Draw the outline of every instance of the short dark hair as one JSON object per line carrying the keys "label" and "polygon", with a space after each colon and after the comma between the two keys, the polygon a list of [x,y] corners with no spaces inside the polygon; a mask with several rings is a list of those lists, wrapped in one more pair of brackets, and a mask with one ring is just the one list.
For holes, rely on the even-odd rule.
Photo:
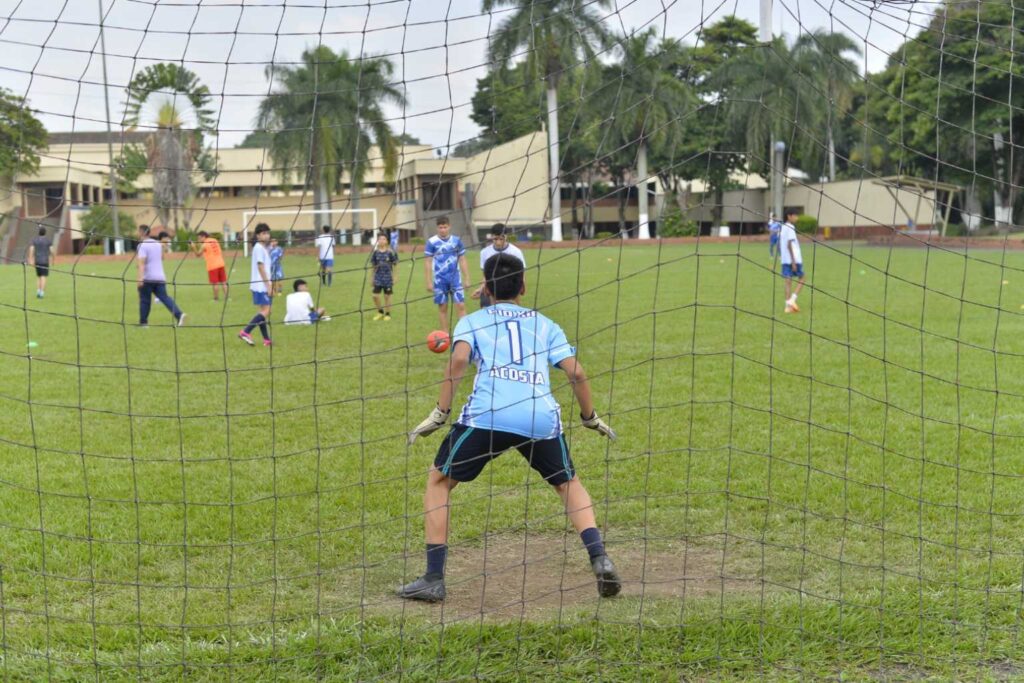
{"label": "short dark hair", "polygon": [[507,226],[503,223],[495,223],[492,227],[490,231],[490,236],[507,236]]}
{"label": "short dark hair", "polygon": [[799,217],[800,213],[801,212],[795,209],[786,209],[784,212],[784,216],[787,218],[791,216],[795,216]]}
{"label": "short dark hair", "polygon": [[271,232],[270,227],[265,223],[261,223],[256,226],[254,231],[254,235],[258,236],[259,235],[266,232]]}
{"label": "short dark hair", "polygon": [[306,281],[302,279],[296,279],[293,284],[293,291],[298,292],[300,287],[307,285]]}
{"label": "short dark hair", "polygon": [[168,238],[170,237],[169,233],[165,231],[162,231],[158,234],[157,239],[159,240],[163,240],[164,238]]}
{"label": "short dark hair", "polygon": [[330,233],[331,229],[329,225],[323,225],[322,228],[322,233],[325,234]]}
{"label": "short dark hair", "polygon": [[513,300],[521,294],[524,280],[524,271],[522,262],[513,256],[503,253],[497,253],[488,258],[484,265],[483,270],[487,289],[496,301],[506,301]]}
{"label": "short dark hair", "polygon": [[446,225],[450,225],[450,221],[447,215],[443,215],[436,218],[436,225],[440,225],[444,224]]}
{"label": "short dark hair", "polygon": [[148,236],[150,232],[150,226],[145,224],[140,224],[138,227],[138,232],[139,232]]}
{"label": "short dark hair", "polygon": [[38,235],[41,236],[45,236],[46,234],[46,228],[41,226],[38,230]]}
{"label": "short dark hair", "polygon": [[204,238],[209,237],[209,233],[208,232],[204,230],[200,230],[197,234],[197,236]]}

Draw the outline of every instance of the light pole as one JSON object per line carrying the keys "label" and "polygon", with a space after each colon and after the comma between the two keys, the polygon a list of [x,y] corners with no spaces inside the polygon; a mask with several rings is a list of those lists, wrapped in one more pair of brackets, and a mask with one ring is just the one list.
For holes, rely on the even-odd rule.
{"label": "light pole", "polygon": [[112,135],[106,58],[103,1],[97,0],[98,6],[102,69],[106,115],[107,139],[109,167],[110,202],[112,217],[114,237],[114,248],[115,254],[123,253],[123,242],[121,238],[119,222],[119,215],[117,199],[117,179],[112,146]]}

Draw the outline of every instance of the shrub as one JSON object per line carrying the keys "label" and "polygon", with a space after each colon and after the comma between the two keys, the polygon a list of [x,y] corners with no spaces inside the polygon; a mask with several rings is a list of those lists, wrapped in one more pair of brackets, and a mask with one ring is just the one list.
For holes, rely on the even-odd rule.
{"label": "shrub", "polygon": [[286,244],[288,239],[288,231],[280,230],[271,230],[271,239],[277,239],[280,244]]}
{"label": "shrub", "polygon": [[[80,216],[80,227],[88,236],[113,236],[113,219],[110,205],[104,204],[94,204]],[[119,229],[122,236],[131,238],[136,234],[136,224],[133,216],[122,211],[118,211]]]}
{"label": "shrub", "polygon": [[818,221],[816,217],[805,214],[798,215],[795,226],[794,226],[799,234],[813,235],[817,232],[818,226]]}
{"label": "shrub", "polygon": [[615,233],[604,231],[595,233],[594,239],[600,240],[604,240],[609,239],[615,236]]}
{"label": "shrub", "polygon": [[546,237],[542,234],[531,235],[530,240],[532,242],[542,242],[546,240]]}
{"label": "shrub", "polygon": [[409,243],[415,245],[424,245],[426,241],[423,237],[415,236],[409,239]]}
{"label": "shrub", "polygon": [[104,255],[104,249],[102,244],[90,244],[84,248],[82,253],[86,255]]}
{"label": "shrub", "polygon": [[699,235],[699,226],[697,222],[684,217],[678,206],[670,206],[659,219],[657,232],[659,237],[692,237]]}

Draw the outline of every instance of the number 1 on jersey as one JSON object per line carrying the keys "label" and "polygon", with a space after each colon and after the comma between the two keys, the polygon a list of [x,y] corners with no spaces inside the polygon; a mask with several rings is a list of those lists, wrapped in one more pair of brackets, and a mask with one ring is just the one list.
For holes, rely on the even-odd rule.
{"label": "number 1 on jersey", "polygon": [[506,325],[509,337],[511,356],[511,361],[515,364],[522,365],[523,361],[523,355],[520,328],[518,321],[507,321]]}

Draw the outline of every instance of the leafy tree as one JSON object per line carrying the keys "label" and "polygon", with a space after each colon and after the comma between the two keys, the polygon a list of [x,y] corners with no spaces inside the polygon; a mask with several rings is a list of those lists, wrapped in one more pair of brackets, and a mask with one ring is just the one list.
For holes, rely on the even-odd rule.
{"label": "leafy tree", "polygon": [[[576,0],[548,0],[542,3],[522,3],[517,0],[482,0],[482,11],[490,13],[508,7],[512,12],[499,26],[490,45],[489,56],[493,66],[500,68],[505,67],[522,51],[526,51],[525,74],[533,80],[543,79],[546,87],[547,112],[555,113],[554,119],[557,128],[558,96],[558,84],[564,73],[571,72],[578,63],[591,64],[595,62],[598,52],[610,44],[610,37],[597,11],[612,7],[612,0],[596,0],[583,6]],[[558,131],[549,126],[548,130],[551,194],[552,239],[562,240],[560,208],[561,203],[559,178],[561,162]]]}
{"label": "leafy tree", "polygon": [[15,95],[8,90],[0,87],[0,175],[12,177],[18,174],[35,174],[39,168],[39,154],[48,147],[47,132],[42,124],[33,114],[24,98]]}
{"label": "leafy tree", "polygon": [[[347,171],[350,177],[353,207],[357,208],[363,180],[371,162],[369,156],[370,149],[375,143],[383,158],[386,177],[392,178],[398,166],[398,140],[391,130],[384,112],[384,105],[406,106],[406,97],[393,80],[393,64],[384,57],[368,57],[352,60],[344,50],[336,54],[328,47],[322,46],[304,51],[298,67],[267,67],[267,75],[278,87],[261,102],[256,122],[257,129],[272,131],[269,153],[284,184],[289,184],[293,174],[297,174],[306,186],[312,188],[316,209],[329,209],[331,193],[341,190],[343,173]],[[313,224],[315,230],[320,222],[314,213]]]}
{"label": "leafy tree", "polygon": [[736,134],[729,118],[728,104],[731,96],[731,84],[717,77],[725,65],[736,59],[743,51],[757,45],[757,29],[748,22],[731,15],[703,29],[695,47],[685,47],[677,43],[665,44],[663,57],[666,69],[699,96],[699,108],[682,121],[683,131],[677,144],[653,148],[653,163],[665,187],[669,187],[683,211],[688,207],[687,193],[682,181],[702,179],[713,198],[712,220],[715,225],[721,224],[724,192],[734,174],[746,168],[747,158],[743,148],[735,144]]}
{"label": "leafy tree", "polygon": [[117,163],[122,190],[131,191],[137,178],[147,169],[152,173],[155,209],[162,224],[178,227],[180,210],[186,229],[191,219],[191,205],[195,192],[193,177],[197,169],[208,181],[216,175],[216,162],[204,142],[204,136],[216,132],[213,111],[209,108],[211,96],[208,89],[193,72],[176,64],[160,63],[145,68],[137,74],[128,87],[125,123],[129,131],[142,127],[151,131],[144,145],[126,145]]}
{"label": "leafy tree", "polygon": [[[113,220],[113,214],[112,207],[107,204],[93,204],[80,216],[80,225],[90,241],[98,237],[114,237]],[[122,234],[133,234],[136,226],[134,218],[131,214],[118,210],[119,227]]]}
{"label": "leafy tree", "polygon": [[[644,183],[637,187],[639,206],[639,237],[649,238],[647,185],[648,179],[648,152],[651,147],[673,147],[682,137],[682,123],[687,114],[696,107],[696,98],[688,85],[673,76],[666,68],[666,55],[670,58],[674,56],[672,46],[656,45],[657,32],[653,29],[627,37],[622,44],[623,55],[619,64],[605,67],[605,79],[616,84],[614,88],[604,88],[604,97],[609,100],[605,110],[611,112],[612,121],[611,126],[618,148],[625,150],[630,157],[635,146],[636,175],[634,181]],[[624,224],[624,216],[619,221]]]}
{"label": "leafy tree", "polygon": [[262,130],[253,130],[247,134],[243,141],[237,146],[240,148],[268,148],[271,144],[272,136],[268,131]]}
{"label": "leafy tree", "polygon": [[399,145],[421,145],[423,144],[419,138],[408,133],[402,133],[395,136],[395,142]]}
{"label": "leafy tree", "polygon": [[1023,44],[1024,16],[1009,2],[948,3],[939,8],[929,27],[903,45],[890,61],[884,82],[888,89],[887,119],[899,141],[898,154],[909,152],[910,168],[923,175],[967,186],[981,197],[996,195],[994,214],[999,228],[1008,227],[1020,202],[1020,188],[1024,180],[1024,154],[1020,153],[1019,131],[1024,130],[1024,66],[1011,46]]}
{"label": "leafy tree", "polygon": [[826,138],[829,180],[835,181],[837,174],[837,135],[853,105],[856,84],[859,80],[858,65],[846,55],[861,56],[861,50],[850,37],[842,33],[819,30],[799,36],[792,52],[797,60],[808,65],[811,76],[819,81],[818,87],[826,96],[828,105]]}
{"label": "leafy tree", "polygon": [[477,82],[477,87],[471,101],[471,118],[482,130],[481,138],[486,139],[492,146],[513,140],[541,129],[545,121],[544,99],[545,93],[542,82],[529,78],[528,65],[524,62],[509,68],[502,66],[491,71]]}

